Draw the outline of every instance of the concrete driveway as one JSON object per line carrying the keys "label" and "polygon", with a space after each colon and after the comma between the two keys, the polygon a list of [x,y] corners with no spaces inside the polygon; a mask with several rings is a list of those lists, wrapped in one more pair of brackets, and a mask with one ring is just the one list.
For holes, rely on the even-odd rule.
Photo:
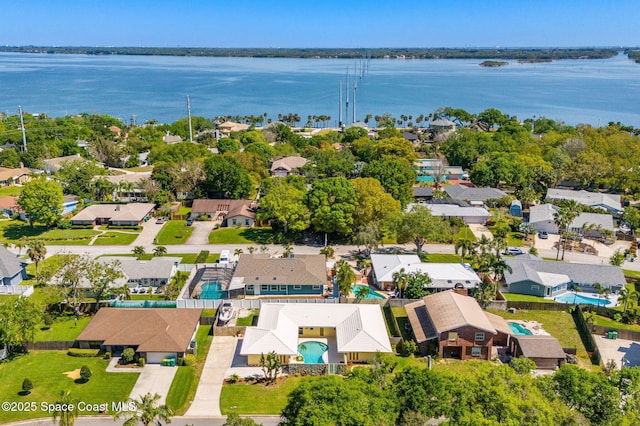
{"label": "concrete driveway", "polygon": [[604,336],[594,335],[595,342],[600,352],[602,360],[605,364],[610,360],[614,360],[619,370],[622,366],[629,367],[640,366],[640,343],[633,341],[621,339],[608,339]]}
{"label": "concrete driveway", "polygon": [[164,404],[173,380],[178,369],[177,367],[170,367],[154,364],[147,364],[142,369],[142,371],[131,392],[129,397],[133,399],[137,399],[141,396],[149,393],[153,394],[157,393],[161,396],[160,403]]}
{"label": "concrete driveway", "polygon": [[492,234],[486,226],[481,224],[468,224],[469,228],[478,241],[484,234],[488,239],[490,239],[494,238]]}
{"label": "concrete driveway", "polygon": [[152,245],[155,239],[163,224],[156,224],[157,219],[152,217],[149,221],[142,224],[143,229],[140,234],[136,239],[130,246],[141,246],[148,247]]}
{"label": "concrete driveway", "polygon": [[190,245],[204,245],[209,244],[208,237],[217,222],[209,221],[194,221],[192,225],[194,229],[191,237],[187,240],[185,244]]}

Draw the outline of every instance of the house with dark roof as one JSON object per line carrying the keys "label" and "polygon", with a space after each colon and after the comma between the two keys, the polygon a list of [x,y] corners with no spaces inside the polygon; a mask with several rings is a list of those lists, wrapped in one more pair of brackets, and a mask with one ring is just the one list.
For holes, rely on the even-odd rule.
{"label": "house with dark roof", "polygon": [[286,258],[271,258],[266,254],[241,254],[229,287],[230,291],[244,288],[245,296],[321,296],[328,291],[329,281],[325,255],[297,255]]}
{"label": "house with dark roof", "polygon": [[154,203],[131,203],[127,204],[95,204],[87,207],[71,218],[72,225],[95,225],[108,224],[118,226],[136,226],[141,224],[146,217],[150,216],[155,207]]}
{"label": "house with dark roof", "polygon": [[597,283],[613,292],[619,291],[627,283],[623,272],[620,267],[608,265],[588,264],[548,261],[529,254],[504,259],[511,269],[505,272],[505,281],[509,288],[510,293],[526,294],[543,297],[553,297],[564,293],[573,286],[577,285],[584,291],[594,291]]}
{"label": "house with dark roof", "polygon": [[211,220],[221,222],[221,226],[236,227],[251,227],[254,225],[256,218],[257,203],[251,200],[210,199],[195,199],[192,204],[191,217],[208,216]]}
{"label": "house with dark roof", "polygon": [[2,285],[11,286],[19,285],[23,280],[27,279],[26,264],[18,259],[16,255],[5,248],[0,246],[0,278],[2,281]]}
{"label": "house with dark roof", "polygon": [[501,317],[483,311],[480,306],[474,298],[459,294],[454,291],[445,291],[426,296],[418,301],[405,305],[406,310],[415,340],[421,353],[426,355],[437,351],[437,355],[441,358],[452,358],[464,360],[472,359],[492,360],[494,345],[506,345],[512,333],[506,321]]}
{"label": "house with dark roof", "polygon": [[476,204],[483,204],[489,199],[499,199],[505,197],[507,194],[500,189],[487,187],[471,187],[459,184],[444,186],[443,189],[451,198],[468,201],[473,205]]}
{"label": "house with dark roof", "polygon": [[196,332],[200,323],[201,309],[128,308],[101,308],[75,340],[80,348],[99,347],[111,353],[115,356],[119,356],[125,348],[133,348],[140,357],[145,359],[147,363],[156,364],[162,363],[163,359],[170,358],[178,359],[189,353],[193,353],[196,346]]}
{"label": "house with dark roof", "polygon": [[413,192],[415,201],[418,202],[423,202],[431,200],[433,197],[433,193],[434,189],[431,187],[425,186],[422,186],[418,187],[413,187]]}
{"label": "house with dark roof", "polygon": [[537,368],[542,369],[553,369],[558,368],[566,363],[566,353],[558,340],[552,336],[544,335],[514,335],[511,340],[511,351],[514,357],[524,357],[530,359],[535,363]]}
{"label": "house with dark roof", "polygon": [[53,158],[43,160],[44,170],[47,173],[52,174],[57,172],[64,167],[65,163],[69,163],[75,161],[89,161],[84,159],[78,153],[73,155]]}
{"label": "house with dark roof", "polygon": [[559,200],[573,200],[580,204],[592,207],[598,207],[603,209],[610,213],[618,214],[622,214],[624,211],[621,204],[621,198],[619,194],[614,194],[590,192],[583,190],[579,191],[564,189],[549,188],[546,195],[546,201]]}

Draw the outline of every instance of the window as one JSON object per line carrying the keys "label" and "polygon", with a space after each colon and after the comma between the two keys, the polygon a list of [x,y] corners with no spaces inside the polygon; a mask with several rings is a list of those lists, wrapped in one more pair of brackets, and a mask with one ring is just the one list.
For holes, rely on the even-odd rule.
{"label": "window", "polygon": [[531,285],[531,290],[539,290],[539,285],[535,284],[536,285]]}
{"label": "window", "polygon": [[247,287],[247,291],[252,291],[250,292],[254,291],[254,286],[252,285],[248,285]]}
{"label": "window", "polygon": [[294,290],[301,290],[302,286],[300,285],[295,285],[293,286]]}
{"label": "window", "polygon": [[278,289],[278,285],[271,285],[271,291],[277,291]]}
{"label": "window", "polygon": [[477,332],[476,334],[475,332],[475,341],[484,341],[485,337],[485,334],[481,332]]}
{"label": "window", "polygon": [[471,355],[474,356],[480,356],[481,354],[481,348],[479,347],[472,347],[471,350]]}
{"label": "window", "polygon": [[245,225],[249,226],[250,225],[250,221],[249,219],[245,219]]}
{"label": "window", "polygon": [[280,291],[286,291],[287,287],[286,285],[280,285]]}
{"label": "window", "polygon": [[236,225],[236,219],[233,219],[232,222],[233,225]]}
{"label": "window", "polygon": [[320,289],[320,285],[313,285],[313,289],[315,290]]}
{"label": "window", "polygon": [[267,291],[268,289],[268,285],[261,285],[261,291]]}

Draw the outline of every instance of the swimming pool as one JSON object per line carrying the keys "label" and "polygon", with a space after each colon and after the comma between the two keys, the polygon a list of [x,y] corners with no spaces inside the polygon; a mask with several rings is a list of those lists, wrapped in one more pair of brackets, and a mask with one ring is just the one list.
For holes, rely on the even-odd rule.
{"label": "swimming pool", "polygon": [[508,324],[514,335],[532,335],[532,332],[520,324],[518,323],[512,322],[508,322]]}
{"label": "swimming pool", "polygon": [[364,299],[384,299],[386,298],[382,295],[381,295],[374,291],[371,287],[363,285],[356,285],[352,287],[352,292],[354,297],[355,297],[359,289],[363,288],[367,288],[368,292],[364,297]]}
{"label": "swimming pool", "polygon": [[611,304],[612,302],[603,298],[591,297],[580,294],[569,293],[565,293],[561,295],[554,298],[556,302],[572,304],[584,304],[606,306]]}
{"label": "swimming pool", "polygon": [[200,299],[212,300],[219,299],[224,299],[228,298],[228,291],[222,290],[221,284],[217,281],[212,281],[214,282],[203,283],[202,290],[200,295]]}
{"label": "swimming pool", "polygon": [[323,354],[328,351],[328,345],[322,342],[314,341],[306,341],[298,344],[298,351],[303,357],[305,364],[318,364],[325,363],[323,358]]}

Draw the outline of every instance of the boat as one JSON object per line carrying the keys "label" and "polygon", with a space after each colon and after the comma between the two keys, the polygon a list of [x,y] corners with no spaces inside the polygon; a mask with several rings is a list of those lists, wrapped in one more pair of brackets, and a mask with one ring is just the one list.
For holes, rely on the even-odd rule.
{"label": "boat", "polygon": [[225,322],[225,323],[232,319],[235,315],[235,310],[231,302],[225,302],[220,306],[219,317],[219,321],[221,322]]}

